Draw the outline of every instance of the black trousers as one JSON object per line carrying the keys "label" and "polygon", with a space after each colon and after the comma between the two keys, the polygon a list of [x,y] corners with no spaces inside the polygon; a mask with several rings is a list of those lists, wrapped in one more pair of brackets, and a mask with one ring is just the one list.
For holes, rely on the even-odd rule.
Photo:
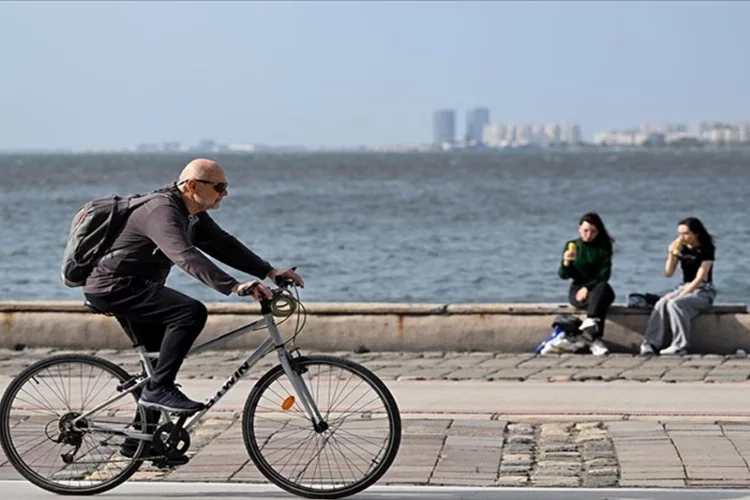
{"label": "black trousers", "polygon": [[142,345],[150,352],[160,352],[153,379],[149,383],[152,388],[173,383],[187,353],[204,327],[207,319],[207,310],[204,304],[179,292],[160,284],[134,277],[120,278],[112,292],[101,294],[85,294],[87,299],[97,308],[114,315],[135,345]]}
{"label": "black trousers", "polygon": [[586,309],[588,317],[600,319],[598,332],[592,337],[600,339],[603,335],[606,318],[608,310],[615,299],[615,294],[610,285],[606,282],[600,282],[588,291],[588,295],[586,300],[581,302],[576,299],[576,295],[582,286],[572,282],[569,291],[569,300],[572,305],[578,308]]}

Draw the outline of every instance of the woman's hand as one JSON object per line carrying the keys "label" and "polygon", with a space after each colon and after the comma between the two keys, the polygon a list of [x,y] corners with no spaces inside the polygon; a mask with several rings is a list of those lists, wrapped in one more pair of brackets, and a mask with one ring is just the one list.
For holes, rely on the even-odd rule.
{"label": "woman's hand", "polygon": [[574,261],[576,257],[576,251],[574,250],[566,250],[563,255],[563,265],[567,267],[567,266],[571,265],[569,264]]}
{"label": "woman's hand", "polygon": [[579,302],[583,302],[587,299],[588,295],[588,289],[585,287],[581,287],[576,294],[576,300]]}
{"label": "woman's hand", "polygon": [[671,255],[675,255],[675,256],[679,255],[680,251],[681,243],[682,243],[680,238],[678,238],[672,242],[669,246],[668,249],[668,253]]}

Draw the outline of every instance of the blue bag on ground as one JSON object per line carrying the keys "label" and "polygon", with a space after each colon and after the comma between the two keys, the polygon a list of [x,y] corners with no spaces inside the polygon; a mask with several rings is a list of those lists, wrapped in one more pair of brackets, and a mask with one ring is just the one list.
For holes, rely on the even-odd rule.
{"label": "blue bag on ground", "polygon": [[580,328],[582,321],[574,315],[568,314],[562,314],[557,316],[552,324],[553,332],[533,351],[538,355],[569,353],[573,353],[587,346],[587,342],[580,337]]}

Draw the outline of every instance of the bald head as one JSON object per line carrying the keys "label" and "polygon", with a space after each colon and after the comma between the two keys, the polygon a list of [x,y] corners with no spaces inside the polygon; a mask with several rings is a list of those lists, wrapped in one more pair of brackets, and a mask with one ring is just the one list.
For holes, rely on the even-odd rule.
{"label": "bald head", "polygon": [[197,179],[214,180],[214,178],[225,176],[223,169],[220,164],[212,160],[201,158],[190,161],[184,168],[179,177],[179,183],[191,179]]}
{"label": "bald head", "polygon": [[185,166],[180,175],[177,184],[180,192],[190,213],[195,213],[218,208],[222,199],[228,194],[227,189],[226,175],[220,164],[212,160],[200,158],[191,161]]}

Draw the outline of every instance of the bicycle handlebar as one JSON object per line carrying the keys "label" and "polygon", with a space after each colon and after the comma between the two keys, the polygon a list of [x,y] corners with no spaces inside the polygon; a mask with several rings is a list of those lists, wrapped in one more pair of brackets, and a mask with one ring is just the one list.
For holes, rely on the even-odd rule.
{"label": "bicycle handlebar", "polygon": [[[280,276],[276,276],[274,279],[275,284],[282,289],[291,286],[296,286],[295,282],[291,279]],[[258,281],[246,288],[238,291],[237,295],[243,297],[251,295],[254,289],[262,282]],[[296,266],[291,268],[292,271],[296,271]],[[275,296],[277,290],[272,290]]]}

